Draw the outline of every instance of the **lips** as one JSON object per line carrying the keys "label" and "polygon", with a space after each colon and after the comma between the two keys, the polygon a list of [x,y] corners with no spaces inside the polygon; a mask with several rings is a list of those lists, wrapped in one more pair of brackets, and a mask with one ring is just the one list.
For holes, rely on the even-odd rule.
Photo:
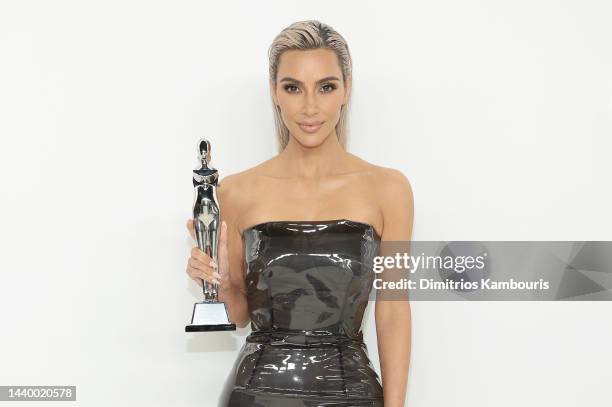
{"label": "lips", "polygon": [[300,128],[304,131],[308,133],[313,133],[317,132],[320,128],[322,126],[323,122],[301,122],[303,123],[299,123]]}

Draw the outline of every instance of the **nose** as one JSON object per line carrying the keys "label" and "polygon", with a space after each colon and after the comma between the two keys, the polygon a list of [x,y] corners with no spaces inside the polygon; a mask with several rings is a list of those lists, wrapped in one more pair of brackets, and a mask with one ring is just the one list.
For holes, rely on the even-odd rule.
{"label": "nose", "polygon": [[318,103],[316,94],[308,93],[306,93],[304,104],[304,111],[305,115],[310,116],[312,116],[318,113]]}

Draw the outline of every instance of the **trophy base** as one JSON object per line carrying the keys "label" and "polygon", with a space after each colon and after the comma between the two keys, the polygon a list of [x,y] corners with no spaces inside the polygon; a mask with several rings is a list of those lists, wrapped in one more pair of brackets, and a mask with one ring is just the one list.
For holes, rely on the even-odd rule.
{"label": "trophy base", "polygon": [[231,331],[236,330],[235,324],[231,323],[230,324],[208,325],[194,325],[190,324],[185,326],[185,332],[195,332],[218,331]]}
{"label": "trophy base", "polygon": [[185,326],[185,332],[225,331],[236,330],[236,325],[230,322],[229,319],[225,303],[213,301],[209,302],[204,301],[194,304],[191,323]]}

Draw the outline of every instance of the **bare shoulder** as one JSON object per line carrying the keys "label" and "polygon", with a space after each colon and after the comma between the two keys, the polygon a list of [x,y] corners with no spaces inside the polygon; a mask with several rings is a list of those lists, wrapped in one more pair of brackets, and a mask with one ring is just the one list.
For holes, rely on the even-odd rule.
{"label": "bare shoulder", "polygon": [[380,183],[381,193],[385,194],[385,198],[392,198],[398,194],[402,194],[404,198],[412,197],[412,190],[411,185],[406,175],[398,169],[386,167],[379,167]]}
{"label": "bare shoulder", "polygon": [[392,193],[384,198],[389,198],[396,195],[392,192],[398,189],[404,193],[411,193],[411,188],[410,183],[406,175],[401,171],[397,169],[382,166],[371,163],[357,156],[351,154],[354,161],[357,162],[363,171],[368,174],[373,185],[378,189],[380,193]]}
{"label": "bare shoulder", "polygon": [[217,190],[217,195],[221,209],[225,218],[231,221],[238,220],[240,214],[251,204],[249,201],[250,197],[258,195],[252,192],[257,188],[259,176],[262,171],[269,160],[255,166],[242,171],[227,175],[219,180]]}
{"label": "bare shoulder", "polygon": [[396,169],[390,168],[383,168],[384,175],[379,187],[379,197],[384,220],[384,227],[383,240],[402,241],[407,241],[411,239],[413,225],[414,211],[414,201],[412,188],[408,179],[404,173]]}
{"label": "bare shoulder", "polygon": [[245,196],[245,189],[249,184],[249,170],[243,171],[227,175],[218,182],[217,193],[218,199],[223,212],[228,214],[234,212],[239,209],[243,201],[243,197]]}
{"label": "bare shoulder", "polygon": [[383,219],[383,240],[408,240],[412,232],[412,228],[414,209],[414,200],[411,184],[407,176],[401,171],[397,169],[373,164],[359,158],[361,165],[365,170],[370,188],[378,203]]}

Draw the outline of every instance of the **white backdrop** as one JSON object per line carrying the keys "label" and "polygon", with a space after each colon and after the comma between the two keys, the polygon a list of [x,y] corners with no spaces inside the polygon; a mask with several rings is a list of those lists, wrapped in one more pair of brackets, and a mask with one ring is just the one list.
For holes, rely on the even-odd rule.
{"label": "white backdrop", "polygon": [[[612,6],[607,0],[574,2],[543,1],[301,2],[103,1],[5,1],[0,4],[0,180],[1,184],[0,385],[77,385],[77,405],[213,406],[249,328],[232,333],[186,334],[183,330],[201,290],[184,273],[191,243],[184,226],[192,204],[191,170],[196,166],[195,144],[203,135],[213,140],[213,165],[226,175],[255,165],[276,153],[267,81],[267,49],[276,33],[294,21],[315,18],[334,26],[348,41],[355,65],[350,150],[370,162],[402,170],[410,180],[415,198],[414,240],[612,240],[611,143],[612,127]],[[611,406],[612,400],[611,302],[592,302],[413,302],[413,346],[407,405],[412,407]],[[372,303],[364,327],[371,358],[379,371]]]}

